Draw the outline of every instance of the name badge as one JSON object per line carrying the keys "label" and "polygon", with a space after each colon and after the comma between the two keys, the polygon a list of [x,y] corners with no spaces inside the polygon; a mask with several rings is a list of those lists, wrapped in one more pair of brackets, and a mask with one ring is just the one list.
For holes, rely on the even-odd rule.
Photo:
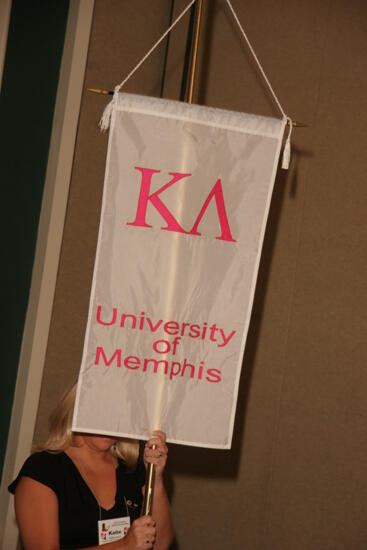
{"label": "name badge", "polygon": [[100,520],[98,522],[98,533],[99,545],[103,545],[123,538],[125,537],[130,527],[130,516],[125,516],[127,517],[113,518],[114,519]]}

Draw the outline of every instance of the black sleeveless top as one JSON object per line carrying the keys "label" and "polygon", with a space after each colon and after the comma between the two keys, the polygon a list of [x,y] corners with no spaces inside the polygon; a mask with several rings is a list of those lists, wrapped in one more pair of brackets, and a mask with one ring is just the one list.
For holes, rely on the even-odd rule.
{"label": "black sleeveless top", "polygon": [[31,455],[23,465],[18,476],[9,487],[9,491],[14,494],[17,484],[22,476],[27,476],[45,485],[54,491],[58,499],[60,538],[60,549],[65,550],[71,550],[98,545],[98,520],[122,517],[129,515],[131,523],[139,516],[142,503],[142,487],[145,482],[145,469],[143,463],[139,461],[135,470],[130,471],[120,459],[116,471],[116,488],[115,505],[110,510],[100,509],[94,496],[71,459],[64,452],[54,453],[43,451]]}

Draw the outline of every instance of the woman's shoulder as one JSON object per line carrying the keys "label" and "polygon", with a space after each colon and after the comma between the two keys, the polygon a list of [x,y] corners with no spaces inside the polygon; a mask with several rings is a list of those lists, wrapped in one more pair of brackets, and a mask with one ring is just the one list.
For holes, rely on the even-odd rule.
{"label": "woman's shoulder", "polygon": [[22,477],[29,477],[49,487],[54,490],[56,490],[58,472],[62,464],[65,460],[65,454],[62,452],[39,451],[32,454],[27,458],[15,480],[9,485],[8,490],[14,494],[17,486]]}
{"label": "woman's shoulder", "polygon": [[21,470],[23,472],[23,476],[27,474],[25,472],[34,470],[38,471],[51,470],[53,471],[58,468],[60,464],[64,463],[65,459],[65,452],[45,451],[41,451],[33,453],[27,458]]}

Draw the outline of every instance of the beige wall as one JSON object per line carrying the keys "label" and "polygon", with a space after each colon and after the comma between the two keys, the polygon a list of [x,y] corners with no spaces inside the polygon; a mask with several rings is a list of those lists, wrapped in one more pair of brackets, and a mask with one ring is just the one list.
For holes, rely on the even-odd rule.
{"label": "beige wall", "polygon": [[[365,0],[232,1],[287,114],[310,125],[294,132],[291,170],[278,174],[267,230],[241,382],[233,448],[230,452],[171,446],[169,478],[179,550],[225,549],[270,550],[364,550],[367,546],[367,476],[365,472],[367,401],[363,392],[367,384],[366,318],[367,172],[367,76],[366,72],[367,6]],[[35,439],[44,437],[51,404],[79,371],[97,235],[107,139],[96,126],[107,99],[84,91],[67,214]],[[85,86],[114,88],[169,24],[170,0],[96,0]],[[278,115],[222,0],[208,0],[200,61],[198,101],[209,106]],[[160,48],[127,85],[126,91],[159,96],[165,48]],[[164,96],[178,98],[185,25],[171,37]],[[175,0],[176,13],[187,0]]]}

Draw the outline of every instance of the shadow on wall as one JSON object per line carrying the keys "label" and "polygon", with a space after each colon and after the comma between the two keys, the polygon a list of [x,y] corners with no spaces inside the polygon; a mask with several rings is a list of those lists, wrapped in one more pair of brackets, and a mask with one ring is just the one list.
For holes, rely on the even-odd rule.
{"label": "shadow on wall", "polygon": [[[246,431],[246,413],[257,350],[262,318],[263,308],[267,290],[271,264],[275,245],[279,222],[286,192],[293,198],[297,192],[297,165],[299,158],[310,153],[294,149],[292,155],[292,163],[289,171],[279,169],[277,174],[267,226],[260,265],[252,313],[243,362],[243,370],[240,382],[232,446],[231,450],[216,450],[178,445],[170,445],[169,460],[167,471],[167,489],[171,500],[174,494],[174,473],[182,476],[204,478],[237,478],[243,450]],[[171,550],[182,550],[177,541],[171,546]]]}

